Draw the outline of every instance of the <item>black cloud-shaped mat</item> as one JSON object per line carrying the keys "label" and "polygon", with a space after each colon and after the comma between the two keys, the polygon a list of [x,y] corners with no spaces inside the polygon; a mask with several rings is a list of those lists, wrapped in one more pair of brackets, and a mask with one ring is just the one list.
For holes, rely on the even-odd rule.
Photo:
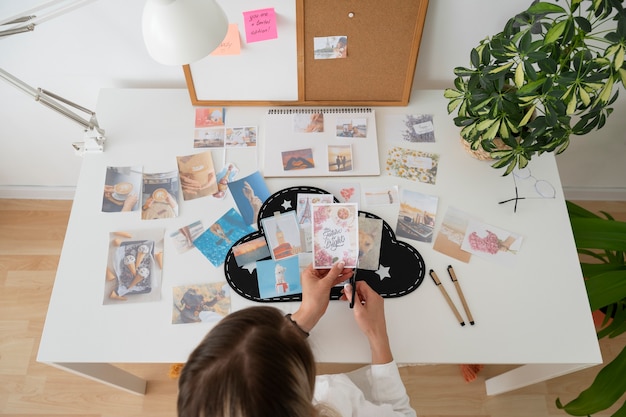
{"label": "black cloud-shaped mat", "polygon": [[[424,261],[420,253],[412,246],[404,242],[396,240],[395,233],[388,223],[383,220],[383,227],[380,257],[380,266],[378,271],[357,269],[357,280],[364,280],[377,292],[384,298],[400,297],[408,294],[417,289],[423,281],[426,270]],[[227,253],[224,264],[224,270],[227,282],[237,293],[245,298],[259,302],[301,301],[301,294],[297,294],[268,298],[261,298],[258,286],[256,267],[252,272],[245,268],[238,266],[232,248]],[[258,231],[249,234],[235,242],[233,246],[264,236],[261,219],[272,216],[277,212],[284,213],[295,209],[298,193],[330,194],[326,191],[315,187],[301,186],[287,188],[273,194],[265,201],[259,212],[258,225]],[[330,299],[336,300],[341,297],[341,287],[335,287],[331,289]],[[360,211],[359,214],[371,218],[380,219],[373,214]],[[272,258],[267,256],[263,260]]]}

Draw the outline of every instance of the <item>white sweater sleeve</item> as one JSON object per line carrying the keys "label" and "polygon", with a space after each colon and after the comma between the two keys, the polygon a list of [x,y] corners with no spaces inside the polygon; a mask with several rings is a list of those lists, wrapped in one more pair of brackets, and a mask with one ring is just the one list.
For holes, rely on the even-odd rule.
{"label": "white sweater sleeve", "polygon": [[326,375],[321,375],[316,378],[315,397],[316,402],[328,404],[340,412],[343,417],[415,417],[417,413],[410,407],[408,395],[400,377],[396,363],[392,361],[388,364],[368,366],[346,374]]}

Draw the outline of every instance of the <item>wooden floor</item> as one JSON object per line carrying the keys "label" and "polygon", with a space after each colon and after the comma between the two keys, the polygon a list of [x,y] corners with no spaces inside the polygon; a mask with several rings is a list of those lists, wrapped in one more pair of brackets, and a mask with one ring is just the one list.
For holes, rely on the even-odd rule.
{"label": "wooden floor", "polygon": [[[147,396],[136,396],[36,362],[37,351],[71,206],[70,201],[1,200],[0,209],[0,416],[88,416],[93,417],[146,416],[155,417],[175,415],[176,381],[169,379],[167,365],[126,365],[120,366],[149,380]],[[553,405],[558,396],[565,402],[573,398],[592,381],[597,371],[597,367],[495,397],[485,396],[484,378],[504,371],[505,366],[487,366],[473,383],[466,383],[455,365],[405,367],[400,370],[417,414],[424,417],[446,416],[451,417],[542,416],[565,415]],[[581,202],[593,211],[603,209],[626,221],[626,202]],[[612,341],[600,341],[605,361],[613,359],[626,343],[626,336]],[[320,373],[343,372],[351,367],[336,365],[320,365]],[[597,416],[610,416],[609,411]]]}

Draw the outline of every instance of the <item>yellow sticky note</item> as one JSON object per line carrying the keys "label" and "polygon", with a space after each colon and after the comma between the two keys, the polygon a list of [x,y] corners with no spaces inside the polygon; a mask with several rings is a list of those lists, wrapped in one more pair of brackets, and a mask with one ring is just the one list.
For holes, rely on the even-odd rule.
{"label": "yellow sticky note", "polygon": [[239,33],[237,24],[230,23],[227,33],[224,39],[221,43],[210,55],[216,56],[221,55],[236,55],[240,54],[241,45]]}

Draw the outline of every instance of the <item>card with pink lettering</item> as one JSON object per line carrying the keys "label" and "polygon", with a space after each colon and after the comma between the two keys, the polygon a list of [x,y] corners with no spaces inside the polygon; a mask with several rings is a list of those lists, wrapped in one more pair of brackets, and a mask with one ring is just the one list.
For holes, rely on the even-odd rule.
{"label": "card with pink lettering", "polygon": [[359,249],[358,234],[358,209],[356,203],[320,203],[311,205],[312,214],[313,238],[313,264],[314,268],[322,269],[331,268],[333,264],[342,260],[348,268],[356,267]]}

